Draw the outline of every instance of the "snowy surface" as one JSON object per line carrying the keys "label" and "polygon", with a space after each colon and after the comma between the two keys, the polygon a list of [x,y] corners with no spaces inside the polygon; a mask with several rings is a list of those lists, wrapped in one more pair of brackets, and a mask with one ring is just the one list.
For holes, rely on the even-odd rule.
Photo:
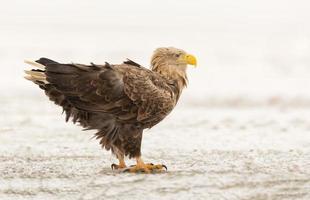
{"label": "snowy surface", "polygon": [[[216,1],[196,0],[156,0],[107,1],[57,0],[52,1],[32,0],[23,1],[12,0],[1,2],[0,13],[0,200],[31,199],[193,199],[265,200],[270,199],[310,199],[310,24],[309,1],[257,0],[220,0]],[[60,109],[47,100],[38,88],[23,79],[24,59],[36,59],[43,56],[62,62],[99,63],[119,63],[128,57],[147,67],[153,50],[162,46],[173,46],[184,49],[198,58],[198,67],[188,69],[189,87],[184,91],[177,109],[162,123],[145,133],[143,140],[144,161],[167,164],[168,172],[164,174],[148,175],[121,174],[110,170],[110,164],[117,161],[110,153],[102,150],[93,136],[93,131],[82,132],[81,128],[65,122]]]}
{"label": "snowy surface", "polygon": [[[60,115],[62,109],[58,109],[40,94],[36,98],[27,96],[23,99],[2,99],[1,103],[7,104],[1,110],[5,117],[1,120],[0,137],[0,199],[6,200],[11,199],[146,199],[192,199],[270,199],[310,199],[310,109],[270,107],[235,108],[180,106],[165,121],[152,129],[145,131],[142,150],[145,162],[162,163],[168,165],[168,172],[163,174],[145,175],[122,174],[111,170],[110,165],[117,160],[107,152],[102,150],[95,139],[91,139],[93,131],[82,132],[79,127],[64,122],[64,116]],[[135,164],[132,160],[126,161],[130,164]],[[25,106],[31,104],[35,106]]]}

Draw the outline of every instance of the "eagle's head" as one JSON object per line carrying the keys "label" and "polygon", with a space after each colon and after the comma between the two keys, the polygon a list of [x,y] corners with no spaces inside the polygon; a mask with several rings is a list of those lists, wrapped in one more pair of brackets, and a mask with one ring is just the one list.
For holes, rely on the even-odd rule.
{"label": "eagle's head", "polygon": [[155,50],[151,59],[151,66],[152,70],[157,72],[161,74],[167,78],[170,79],[180,80],[179,82],[184,86],[186,86],[187,80],[186,72],[187,66],[188,65],[192,65],[196,66],[197,65],[197,61],[194,55],[188,54],[183,50],[172,47],[168,47],[166,48],[159,48]]}
{"label": "eagle's head", "polygon": [[196,57],[190,54],[187,54],[184,50],[175,48],[173,47],[168,47],[166,48],[159,48],[154,51],[151,61],[151,64],[153,68],[158,66],[159,64],[162,65],[162,64],[167,65],[179,66],[184,67],[182,66],[192,65],[196,66],[197,64]]}

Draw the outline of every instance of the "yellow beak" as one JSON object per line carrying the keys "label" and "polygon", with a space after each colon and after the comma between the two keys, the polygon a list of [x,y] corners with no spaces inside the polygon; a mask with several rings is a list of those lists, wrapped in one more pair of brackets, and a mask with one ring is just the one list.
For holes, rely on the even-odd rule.
{"label": "yellow beak", "polygon": [[185,60],[187,64],[192,65],[194,65],[196,67],[197,66],[197,62],[196,57],[190,54],[186,54],[185,56]]}

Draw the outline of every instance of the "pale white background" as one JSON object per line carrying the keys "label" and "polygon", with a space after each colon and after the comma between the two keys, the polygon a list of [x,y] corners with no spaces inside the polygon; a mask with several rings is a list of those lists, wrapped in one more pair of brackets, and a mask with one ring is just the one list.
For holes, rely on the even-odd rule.
{"label": "pale white background", "polygon": [[3,94],[14,91],[19,93],[36,91],[32,85],[22,79],[25,59],[36,59],[43,56],[64,62],[99,63],[105,62],[118,63],[128,57],[148,67],[151,54],[155,48],[163,46],[174,46],[185,50],[197,56],[199,64],[198,68],[189,70],[190,85],[183,98],[205,101],[209,98],[229,98],[236,97],[262,99],[271,98],[275,96],[283,98],[309,97],[310,59],[310,5],[309,1],[270,0],[255,1],[241,0],[231,1],[227,0],[211,1],[202,0],[188,1],[183,0],[107,1],[96,0],[92,1],[65,0],[47,1],[32,0],[26,1],[11,0],[13,1],[1,1],[0,14],[0,89]]}

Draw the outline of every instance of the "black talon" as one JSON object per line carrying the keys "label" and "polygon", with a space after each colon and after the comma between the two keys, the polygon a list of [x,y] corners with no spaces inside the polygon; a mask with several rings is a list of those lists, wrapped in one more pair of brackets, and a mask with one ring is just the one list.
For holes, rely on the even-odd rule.
{"label": "black talon", "polygon": [[127,168],[122,171],[124,172],[129,172],[130,171],[129,168]]}
{"label": "black talon", "polygon": [[115,169],[117,165],[113,163],[112,165],[111,163],[111,169],[114,170]]}
{"label": "black talon", "polygon": [[138,169],[137,172],[140,173],[144,173],[146,171],[142,168],[140,169]]}
{"label": "black talon", "polygon": [[162,167],[166,169],[167,172],[167,168],[166,165],[162,165]]}

